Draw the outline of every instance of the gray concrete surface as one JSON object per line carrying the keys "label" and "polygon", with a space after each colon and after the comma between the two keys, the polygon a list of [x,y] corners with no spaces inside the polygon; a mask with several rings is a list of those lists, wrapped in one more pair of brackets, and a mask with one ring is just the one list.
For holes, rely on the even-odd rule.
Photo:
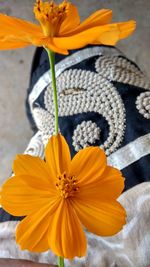
{"label": "gray concrete surface", "polygon": [[[25,49],[20,49],[12,51],[0,51],[0,127],[0,183],[10,175],[12,162],[16,154],[23,152],[32,134],[25,113],[25,108],[24,103],[26,95],[26,90],[28,86],[29,77],[32,58],[34,51],[34,47],[30,47]],[[137,28],[136,32],[133,36],[126,40],[121,41],[118,46],[128,57],[137,62],[146,75],[150,78],[150,54],[149,50],[150,42],[150,18],[149,14],[150,6],[150,0],[104,0],[106,1],[98,0],[73,0],[72,2],[78,5],[81,18],[83,19],[95,10],[102,8],[109,8],[113,10],[114,16],[114,21],[124,21],[130,19],[135,19],[137,22]],[[9,15],[18,17],[34,21],[34,17],[32,13],[33,0],[0,0],[0,11]]]}

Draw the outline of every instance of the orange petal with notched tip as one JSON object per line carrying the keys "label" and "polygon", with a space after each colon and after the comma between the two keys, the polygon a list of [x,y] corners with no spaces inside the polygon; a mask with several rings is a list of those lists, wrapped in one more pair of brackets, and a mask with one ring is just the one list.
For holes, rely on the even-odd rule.
{"label": "orange petal with notched tip", "polygon": [[67,15],[63,22],[62,23],[60,27],[59,34],[59,35],[63,35],[66,34],[71,31],[75,28],[80,24],[80,18],[78,12],[78,10],[76,6],[70,3],[69,4]]}
{"label": "orange petal with notched tip", "polygon": [[38,210],[36,212],[29,215],[19,223],[19,224],[16,231],[16,241],[20,246],[21,250],[27,249],[32,252],[42,252],[47,251],[50,247],[49,248],[48,236],[48,232],[51,221],[51,219],[53,214],[56,210],[59,205],[59,201],[57,201],[52,204],[49,203]]}
{"label": "orange petal with notched tip", "polygon": [[19,175],[13,177],[6,181],[2,187],[1,196],[1,203],[5,210],[11,214],[15,216],[23,216],[27,215],[31,213],[35,210],[37,210],[44,205],[48,203],[51,205],[51,202],[57,198],[58,196],[55,187],[51,187],[44,183],[41,176],[41,179],[39,179],[30,175]]}
{"label": "orange petal with notched tip", "polygon": [[93,44],[99,44],[114,45],[121,39],[125,38],[132,34],[136,27],[136,25],[135,21],[128,21],[130,22],[118,23],[110,24],[110,30],[103,33],[97,38]]}
{"label": "orange petal with notched tip", "polygon": [[43,35],[42,31],[40,26],[37,25],[32,23],[18,18],[12,17],[2,14],[0,14],[0,37],[5,36],[6,36],[8,40],[9,36],[12,38],[14,37],[14,42],[15,40],[15,39],[19,41],[20,40],[27,42],[32,40],[33,36],[36,37],[41,38]]}
{"label": "orange petal with notched tip", "polygon": [[0,49],[4,50],[9,49],[21,48],[25,47],[29,45],[33,45],[34,44],[38,46],[38,42],[44,37],[41,27],[37,25],[27,21],[13,17],[8,16],[3,14],[0,14]]}
{"label": "orange petal with notched tip", "polygon": [[118,23],[117,24],[120,32],[119,37],[121,39],[123,39],[131,35],[135,29],[136,27],[136,22],[132,20],[131,21]]}
{"label": "orange petal with notched tip", "polygon": [[84,232],[81,224],[76,214],[69,201],[70,200],[63,200],[60,205],[52,217],[53,217],[50,224],[48,238],[50,247],[55,254],[59,256],[61,256],[65,258],[72,259],[76,256],[79,257],[85,256],[86,252],[86,240]]}
{"label": "orange petal with notched tip", "polygon": [[119,39],[121,39],[129,36],[135,29],[136,25],[134,21],[118,24],[107,24],[103,26],[101,26],[93,27],[75,34],[69,36],[63,37],[54,37],[53,40],[53,44],[63,49],[69,49],[67,50],[73,49],[77,49],[85,46],[89,44],[98,44],[111,45],[115,45]]}
{"label": "orange petal with notched tip", "polygon": [[[110,200],[105,202],[94,200],[88,200],[88,202],[85,201],[87,200],[82,200],[78,199],[78,200],[72,198],[72,204],[80,220],[85,227],[90,231],[95,234],[102,236],[110,236],[114,235],[120,231],[123,227],[126,221],[126,215],[125,211],[121,205],[116,201],[110,201]],[[93,193],[94,195],[94,191],[93,189]]]}
{"label": "orange petal with notched tip", "polygon": [[40,179],[37,178],[37,180],[40,180],[43,181],[43,185],[46,184],[48,186],[52,185],[51,173],[50,172],[47,165],[41,158],[28,155],[24,155],[18,154],[15,159],[13,163],[13,171],[15,174],[16,175],[25,175],[34,176],[36,180],[36,178],[37,177],[39,177]]}
{"label": "orange petal with notched tip", "polygon": [[65,171],[67,175],[69,172],[71,162],[71,158],[69,148],[67,143],[64,137],[60,134],[51,137],[46,147],[45,153],[46,161],[47,164],[49,168],[49,170],[52,175],[54,180],[56,179],[58,175],[63,174]]}
{"label": "orange petal with notched tip", "polygon": [[[106,9],[101,9],[103,10],[99,10],[94,13],[86,19],[76,28],[72,28],[72,30],[69,35],[73,35],[81,32],[93,27],[101,26],[107,24],[111,22],[112,18],[112,10]],[[68,36],[67,33],[66,35]]]}
{"label": "orange petal with notched tip", "polygon": [[83,200],[87,203],[89,202],[87,201],[95,200],[99,201],[99,204],[102,200],[102,202],[108,200],[108,201],[115,200],[119,197],[122,192],[124,188],[124,178],[122,177],[122,173],[118,170],[112,167],[107,166],[104,171],[103,173],[95,183],[82,185],[76,195],[75,198],[78,199],[78,198]]}
{"label": "orange petal with notched tip", "polygon": [[69,50],[73,49],[77,49],[85,46],[89,44],[93,44],[99,37],[101,34],[105,32],[110,30],[110,26],[104,25],[106,26],[99,26],[91,28],[88,29],[84,31],[71,36],[61,37],[54,37],[53,39],[53,43],[54,45],[63,49],[67,49]]}
{"label": "orange petal with notched tip", "polygon": [[70,170],[70,176],[75,176],[78,182],[78,184],[81,188],[82,185],[86,186],[86,185],[94,183],[100,179],[100,177],[103,173],[106,167],[106,157],[104,151],[98,147],[88,147],[84,149],[83,149],[76,154],[72,160]]}

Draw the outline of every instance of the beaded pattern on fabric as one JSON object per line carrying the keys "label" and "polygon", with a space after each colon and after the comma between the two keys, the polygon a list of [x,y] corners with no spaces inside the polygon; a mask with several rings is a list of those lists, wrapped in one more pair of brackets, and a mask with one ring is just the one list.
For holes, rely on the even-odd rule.
{"label": "beaded pattern on fabric", "polygon": [[[125,123],[125,112],[124,105],[120,96],[116,89],[110,82],[100,75],[93,72],[75,69],[73,70],[71,69],[66,71],[57,78],[57,85],[59,97],[59,116],[61,117],[90,112],[96,112],[103,116],[107,122],[109,126],[109,132],[108,137],[104,143],[100,146],[106,151],[107,156],[112,153],[120,146],[124,135]],[[38,107],[34,109],[33,113],[35,121],[39,129],[42,133],[42,137],[45,144],[47,143],[48,139],[52,134],[54,130],[54,126],[52,123],[54,114],[52,89],[50,85],[45,92],[44,98],[45,110]],[[93,124],[90,124],[82,122],[82,124],[74,130],[74,136],[79,135],[82,127],[82,131],[81,140],[78,139],[78,143],[74,142],[74,147],[77,152],[81,147],[85,147],[87,143],[87,132],[91,131],[94,139],[91,141],[95,141],[97,138],[97,131],[95,135],[95,126],[93,129]]]}
{"label": "beaded pattern on fabric", "polygon": [[118,82],[132,85],[146,89],[148,89],[150,88],[150,84],[148,80],[145,77],[145,76],[138,67],[131,62],[126,59],[126,58],[119,56],[120,57],[114,56],[101,56],[96,60],[95,64],[95,68],[97,72],[108,79],[112,81],[116,81]]}
{"label": "beaded pattern on fabric", "polygon": [[40,132],[37,132],[31,139],[25,151],[24,150],[24,154],[28,154],[32,156],[44,158],[44,147],[42,139],[41,134]]}
{"label": "beaded pattern on fabric", "polygon": [[[150,90],[150,83],[145,77],[145,76],[138,67],[136,67],[133,63],[129,61],[125,58],[121,56],[101,56],[96,60],[95,67],[97,72],[101,75],[109,80],[132,85],[135,86],[140,87],[146,90]],[[140,114],[142,114],[146,119],[150,119],[150,92],[148,91],[144,93],[141,93],[138,97],[137,96],[136,107]]]}
{"label": "beaded pattern on fabric", "polygon": [[40,132],[41,132],[42,140],[45,146],[47,144],[48,140],[54,133],[54,115],[46,110],[45,110],[41,108],[34,108],[33,113],[34,119],[37,126]]}
{"label": "beaded pattern on fabric", "polygon": [[74,130],[74,134],[72,138],[73,140],[73,145],[75,149],[75,151],[78,151],[83,148],[90,146],[91,144],[95,144],[95,141],[100,139],[100,134],[101,130],[98,126],[97,128],[97,124],[92,122],[93,121],[83,121],[81,124],[77,125],[76,129]]}
{"label": "beaded pattern on fabric", "polygon": [[144,116],[144,118],[149,119],[150,119],[150,92],[146,91],[148,92],[141,93],[137,98],[136,103],[136,108],[140,111],[138,112]]}

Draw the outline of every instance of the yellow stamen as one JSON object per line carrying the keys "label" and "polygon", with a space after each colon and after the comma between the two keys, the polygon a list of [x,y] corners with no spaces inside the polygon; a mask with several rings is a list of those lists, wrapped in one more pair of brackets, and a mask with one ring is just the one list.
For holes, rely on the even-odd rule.
{"label": "yellow stamen", "polygon": [[42,27],[44,35],[47,37],[51,37],[56,36],[59,32],[59,30],[60,26],[66,17],[68,12],[68,8],[70,4],[65,0],[60,4],[58,5],[55,4],[54,1],[46,2],[41,1],[43,0],[37,0],[35,5],[34,8],[34,13],[36,18],[40,23]]}
{"label": "yellow stamen", "polygon": [[64,173],[58,176],[56,184],[56,187],[59,192],[61,196],[61,197],[66,198],[71,197],[69,196],[74,196],[74,195],[79,189],[79,187],[77,187],[77,180],[74,176],[68,177],[67,178],[65,171]]}

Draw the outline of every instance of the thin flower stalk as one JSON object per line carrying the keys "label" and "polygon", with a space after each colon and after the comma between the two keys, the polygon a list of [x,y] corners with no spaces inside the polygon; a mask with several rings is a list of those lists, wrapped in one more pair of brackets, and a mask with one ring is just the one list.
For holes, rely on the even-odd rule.
{"label": "thin flower stalk", "polygon": [[59,134],[58,133],[58,106],[57,91],[56,81],[55,66],[55,53],[52,51],[48,49],[45,50],[47,51],[50,64],[50,67],[52,79],[53,97],[54,101],[55,119],[55,135]]}
{"label": "thin flower stalk", "polygon": [[65,267],[64,262],[64,258],[60,257],[58,257],[58,266],[61,267]]}

